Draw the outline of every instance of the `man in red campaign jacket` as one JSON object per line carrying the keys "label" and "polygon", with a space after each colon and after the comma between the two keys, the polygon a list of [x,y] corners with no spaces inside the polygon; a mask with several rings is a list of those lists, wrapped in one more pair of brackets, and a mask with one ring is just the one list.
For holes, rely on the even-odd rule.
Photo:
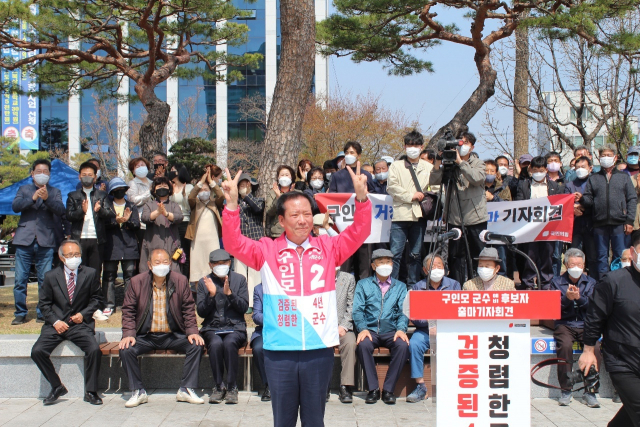
{"label": "man in red campaign jacket", "polygon": [[312,199],[305,193],[293,192],[282,195],[278,201],[277,209],[280,224],[286,232],[274,240],[265,237],[256,242],[241,235],[237,186],[241,171],[231,180],[225,181],[222,186],[227,204],[222,217],[225,230],[223,240],[225,249],[250,268],[260,271],[263,285],[263,310],[264,316],[263,339],[266,375],[271,392],[274,426],[295,426],[299,412],[303,426],[323,426],[326,395],[333,368],[334,348],[339,342],[335,287],[335,270],[363,244],[371,232],[371,203],[367,197],[367,176],[360,173],[359,162],[355,172],[349,168],[356,195],[354,219],[352,225],[335,237],[310,235],[313,227]]}

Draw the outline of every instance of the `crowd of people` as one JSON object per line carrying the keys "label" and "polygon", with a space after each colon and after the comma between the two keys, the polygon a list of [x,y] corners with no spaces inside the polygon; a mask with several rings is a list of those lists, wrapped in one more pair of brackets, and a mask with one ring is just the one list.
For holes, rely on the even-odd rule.
{"label": "crowd of people", "polygon": [[[97,375],[100,365],[99,348],[89,337],[96,321],[106,320],[116,311],[116,278],[120,268],[125,286],[120,354],[132,394],[126,405],[131,408],[147,401],[137,357],[153,349],[175,349],[187,354],[178,401],[204,403],[194,391],[203,347],[207,349],[214,380],[210,403],[237,403],[238,349],[247,343],[246,313],[251,314],[257,327],[249,340],[264,385],[262,400],[271,400],[271,391],[289,388],[275,373],[287,365],[273,355],[274,343],[262,326],[275,320],[267,316],[267,286],[264,265],[245,251],[265,251],[273,241],[298,250],[301,261],[311,238],[348,238],[334,227],[330,215],[321,213],[314,197],[321,193],[357,193],[357,210],[366,204],[359,193],[390,195],[394,208],[388,243],[359,243],[347,257],[342,251],[331,280],[335,285],[336,336],[342,365],[339,401],[351,403],[356,360],[362,364],[368,386],[367,403],[395,403],[394,388],[407,360],[416,383],[406,402],[417,402],[428,397],[423,377],[424,353],[430,349],[427,320],[408,318],[402,310],[407,291],[552,289],[561,291],[563,317],[556,322],[554,335],[559,357],[571,360],[574,341],[595,346],[582,335],[594,292],[610,270],[627,269],[638,279],[639,254],[628,250],[640,243],[631,233],[639,229],[638,186],[640,145],[629,148],[624,159],[613,145],[599,147],[597,166],[588,147],[577,146],[569,168],[563,167],[561,154],[552,151],[544,156],[521,155],[513,164],[505,155],[482,161],[475,152],[476,137],[464,132],[455,155],[455,180],[441,194],[456,193],[459,203],[446,204],[442,217],[447,227],[462,227],[465,238],[448,241],[435,252],[425,235],[434,226],[425,216],[420,202],[445,184],[441,153],[425,147],[423,136],[415,130],[404,136],[404,154],[396,159],[384,156],[371,164],[361,164],[362,146],[356,141],[347,142],[340,154],[319,166],[304,158],[295,166],[278,166],[273,184],[259,198],[255,179],[243,172],[233,178],[216,165],[207,165],[200,177],[191,177],[184,165],[170,165],[165,154],[156,154],[151,161],[140,157],[129,162],[130,182],[118,176],[109,180],[97,158],[80,164],[78,186],[63,203],[60,191],[48,184],[51,167],[47,160],[36,160],[31,167],[32,182],[19,188],[12,207],[21,218],[12,244],[16,247],[15,326],[27,322],[27,283],[32,262],[37,268],[40,299],[35,319],[45,324],[32,356],[53,388],[45,403],[50,404],[66,392],[48,357],[62,339],[74,340],[87,354],[85,400],[98,405]],[[540,270],[539,284],[534,266],[500,246],[489,247],[480,236],[487,227],[490,202],[536,199],[559,194],[574,194],[573,242],[536,242],[519,245]],[[391,362],[381,391],[372,354],[377,346],[390,348]],[[308,398],[329,399],[327,382],[307,372],[309,384],[323,384],[322,390],[309,391]],[[562,390],[561,405],[569,404],[572,394],[562,367],[557,374]],[[306,238],[293,244],[287,227],[304,230],[310,220]],[[286,396],[274,393],[273,409],[286,413]],[[594,394],[585,393],[585,402],[592,407],[600,406]],[[634,406],[626,391],[620,395],[626,407]],[[416,331],[407,335],[410,320]],[[198,329],[196,313],[204,320]],[[612,358],[618,354],[605,345]]]}

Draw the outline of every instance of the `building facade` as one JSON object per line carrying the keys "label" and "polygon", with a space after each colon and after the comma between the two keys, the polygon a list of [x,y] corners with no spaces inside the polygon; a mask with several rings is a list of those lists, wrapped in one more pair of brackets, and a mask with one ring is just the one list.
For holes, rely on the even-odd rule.
{"label": "building facade", "polygon": [[[166,133],[166,151],[185,134],[193,136],[188,115],[197,117],[208,124],[197,136],[216,140],[218,164],[222,166],[226,165],[226,142],[232,139],[244,139],[259,141],[264,137],[261,123],[254,119],[242,117],[240,105],[242,98],[259,96],[266,101],[267,112],[275,89],[280,55],[280,23],[279,0],[260,0],[250,3],[240,0],[235,0],[234,4],[239,8],[252,11],[251,15],[236,22],[245,23],[249,29],[247,42],[239,47],[223,45],[217,46],[217,50],[239,55],[246,53],[261,53],[264,59],[255,67],[242,67],[238,68],[245,78],[232,83],[208,81],[200,77],[193,80],[185,80],[172,77],[156,88],[158,98],[169,103],[171,110]],[[86,90],[82,95],[63,100],[49,98],[40,101],[40,150],[68,150],[70,157],[83,151],[117,150],[121,158],[127,158],[131,155],[129,147],[130,132],[136,132],[134,124],[140,122],[145,108],[139,103],[113,103],[109,110],[111,117],[109,124],[112,128],[111,141],[117,134],[117,144],[104,144],[91,131],[91,122],[100,115],[94,93]],[[328,59],[316,54],[315,73],[312,90],[319,96],[328,95]],[[315,0],[316,21],[324,20],[328,14],[328,0]],[[118,91],[123,95],[129,93],[135,95],[134,83],[124,76]],[[105,111],[103,107],[101,116],[104,121]],[[226,75],[227,70],[223,70],[221,74]]]}

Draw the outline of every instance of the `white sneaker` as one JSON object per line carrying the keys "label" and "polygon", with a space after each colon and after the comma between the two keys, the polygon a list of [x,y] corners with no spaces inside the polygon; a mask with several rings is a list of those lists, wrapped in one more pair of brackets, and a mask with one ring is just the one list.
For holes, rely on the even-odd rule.
{"label": "white sneaker", "polygon": [[103,315],[107,317],[107,319],[112,315],[114,310],[111,308],[106,308],[106,309],[102,311]]}
{"label": "white sneaker", "polygon": [[125,407],[129,408],[133,408],[148,402],[148,397],[146,393],[142,393],[141,394],[139,390],[135,390],[132,394],[129,400],[125,403]]}
{"label": "white sneaker", "polygon": [[109,317],[104,314],[101,310],[96,310],[92,316],[94,320],[100,321],[104,321],[108,320]]}
{"label": "white sneaker", "polygon": [[197,394],[190,388],[186,388],[187,392],[184,392],[179,389],[176,396],[176,400],[179,402],[187,402],[193,404],[203,404],[204,400],[197,396]]}

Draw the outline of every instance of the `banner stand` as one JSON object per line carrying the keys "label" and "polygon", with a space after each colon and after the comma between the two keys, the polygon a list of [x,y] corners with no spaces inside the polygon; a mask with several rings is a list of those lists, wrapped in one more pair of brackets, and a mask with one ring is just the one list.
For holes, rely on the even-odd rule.
{"label": "banner stand", "polygon": [[[436,404],[438,426],[491,426],[516,425],[520,427],[529,427],[531,423],[531,383],[530,378],[531,356],[530,319],[559,319],[561,312],[559,291],[410,291],[408,295],[410,318],[416,320],[429,319],[429,333],[431,345],[431,371],[432,379],[431,396]],[[442,395],[438,396],[438,383],[442,383]]]}

